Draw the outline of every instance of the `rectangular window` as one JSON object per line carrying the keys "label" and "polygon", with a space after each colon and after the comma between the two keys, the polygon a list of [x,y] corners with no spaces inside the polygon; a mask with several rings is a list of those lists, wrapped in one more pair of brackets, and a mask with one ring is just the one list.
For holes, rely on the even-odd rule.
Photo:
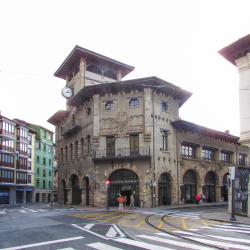
{"label": "rectangular window", "polygon": [[31,183],[31,175],[28,175],[28,183]]}
{"label": "rectangular window", "polygon": [[32,137],[29,133],[28,137],[28,141],[29,145],[32,145]]}
{"label": "rectangular window", "polygon": [[32,152],[31,148],[28,148],[28,157],[31,158],[32,158],[32,156],[31,152]]}
{"label": "rectangular window", "polygon": [[46,158],[44,156],[43,161],[43,165],[46,165]]}
{"label": "rectangular window", "polygon": [[84,140],[85,139],[81,138],[81,157],[85,156],[84,155]]}
{"label": "rectangular window", "polygon": [[38,180],[37,178],[37,183],[36,184],[39,189],[40,183],[39,178]]}
{"label": "rectangular window", "polygon": [[43,151],[46,152],[46,145],[47,144],[43,143]]}
{"label": "rectangular window", "polygon": [[167,151],[168,149],[168,132],[167,131],[163,131],[162,134],[162,149],[163,151]]}
{"label": "rectangular window", "polygon": [[115,137],[111,136],[113,137],[106,137],[106,156],[109,157],[114,157],[115,155]]}
{"label": "rectangular window", "polygon": [[46,177],[46,169],[43,169],[43,177]]}
{"label": "rectangular window", "polygon": [[40,169],[38,167],[37,169],[37,175],[41,174],[40,173]]}
{"label": "rectangular window", "polygon": [[231,153],[230,152],[222,151],[221,150],[220,157],[220,161],[224,163],[231,163],[231,158],[230,160],[231,156]]}
{"label": "rectangular window", "polygon": [[168,108],[168,106],[166,102],[162,101],[161,104],[160,108],[161,106],[161,112],[167,112]]}
{"label": "rectangular window", "polygon": [[244,166],[246,165],[247,159],[247,155],[242,153],[240,153],[239,156],[239,165]]}
{"label": "rectangular window", "polygon": [[30,170],[31,170],[31,161],[28,161],[27,169]]}
{"label": "rectangular window", "polygon": [[139,108],[139,99],[137,98],[131,98],[129,102],[129,108],[132,109]]}
{"label": "rectangular window", "polygon": [[37,163],[41,162],[40,161],[40,157],[38,155],[37,157]]}
{"label": "rectangular window", "polygon": [[192,159],[196,158],[195,157],[195,148],[193,146],[189,145],[181,145],[181,153],[182,157]]}
{"label": "rectangular window", "polygon": [[78,141],[76,141],[75,144],[75,157],[78,158]]}
{"label": "rectangular window", "polygon": [[208,161],[215,161],[215,151],[211,149],[205,148],[202,149],[202,154],[203,160]]}
{"label": "rectangular window", "polygon": [[107,101],[105,104],[105,109],[106,111],[110,111],[115,109],[114,102],[112,101]]}
{"label": "rectangular window", "polygon": [[50,158],[49,160],[49,166],[53,165],[52,164],[52,162]]}
{"label": "rectangular window", "polygon": [[64,159],[63,152],[63,148],[61,148],[61,161],[62,163]]}
{"label": "rectangular window", "polygon": [[73,158],[73,144],[70,144],[70,160],[74,159]]}
{"label": "rectangular window", "polygon": [[134,135],[130,135],[130,155],[138,155],[139,153],[139,134],[132,134]]}
{"label": "rectangular window", "polygon": [[43,189],[47,188],[46,187],[46,182],[47,181],[43,180]]}

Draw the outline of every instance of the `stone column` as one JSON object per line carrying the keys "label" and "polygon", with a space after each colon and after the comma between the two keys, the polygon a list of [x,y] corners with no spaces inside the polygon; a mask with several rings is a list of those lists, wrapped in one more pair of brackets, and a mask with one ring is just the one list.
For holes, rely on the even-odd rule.
{"label": "stone column", "polygon": [[217,202],[221,202],[221,189],[222,185],[219,183],[220,184],[216,185],[215,189],[216,201]]}
{"label": "stone column", "polygon": [[119,70],[118,69],[117,76],[117,81],[121,81],[122,79],[121,71]]}
{"label": "stone column", "polygon": [[99,145],[99,140],[100,124],[100,109],[99,100],[100,96],[97,94],[93,96],[93,102],[94,106],[93,111],[93,133],[94,145]]}
{"label": "stone column", "polygon": [[85,71],[86,63],[84,58],[81,58],[80,61],[79,69],[80,73],[80,89],[84,87],[85,85]]}
{"label": "stone column", "polygon": [[69,188],[67,190],[67,205],[71,205],[72,203],[72,190],[73,189]]}
{"label": "stone column", "polygon": [[81,189],[81,205],[85,206],[86,204],[86,189],[87,188],[83,187]]}

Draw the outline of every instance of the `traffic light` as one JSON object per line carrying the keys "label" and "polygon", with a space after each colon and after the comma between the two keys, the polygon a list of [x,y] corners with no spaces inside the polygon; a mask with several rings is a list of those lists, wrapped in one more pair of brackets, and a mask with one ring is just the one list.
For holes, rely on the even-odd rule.
{"label": "traffic light", "polygon": [[111,184],[111,181],[110,180],[106,180],[105,184],[107,185],[107,186]]}

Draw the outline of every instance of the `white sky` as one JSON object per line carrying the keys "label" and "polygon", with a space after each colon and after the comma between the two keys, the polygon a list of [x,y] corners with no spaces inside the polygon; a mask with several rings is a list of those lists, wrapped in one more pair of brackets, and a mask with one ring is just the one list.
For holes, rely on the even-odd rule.
{"label": "white sky", "polygon": [[0,5],[0,108],[3,115],[9,118],[18,118],[44,126],[54,131],[54,127],[45,121],[58,110],[65,108],[65,100],[61,95],[61,89],[65,86],[65,81],[54,77],[53,74],[76,44],[130,65],[135,66],[135,71],[124,79],[140,78],[154,75],[192,92],[193,96],[184,104],[180,111],[181,118],[204,126],[223,131],[229,129],[232,134],[239,135],[238,74],[237,69],[216,52],[222,48],[249,33],[250,15],[249,16],[250,1],[238,0],[206,0],[127,0],[121,1],[117,0],[65,1],[61,0],[41,1],[23,1],[1,0]]}

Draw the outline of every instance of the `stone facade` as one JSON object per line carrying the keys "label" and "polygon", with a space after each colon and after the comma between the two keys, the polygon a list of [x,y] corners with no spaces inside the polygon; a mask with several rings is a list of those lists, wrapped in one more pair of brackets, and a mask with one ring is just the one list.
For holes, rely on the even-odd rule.
{"label": "stone facade", "polygon": [[[240,146],[237,137],[193,124],[179,120],[179,109],[184,102],[190,97],[190,93],[174,85],[155,77],[121,81],[122,77],[131,71],[132,67],[81,48],[76,47],[58,70],[55,75],[66,80],[66,85],[75,90],[73,96],[67,100],[67,110],[57,112],[48,121],[56,126],[56,156],[58,160],[58,181],[59,187],[58,194],[60,203],[89,205],[98,206],[116,205],[116,198],[120,193],[128,198],[131,193],[135,192],[135,205],[151,206],[177,204],[184,202],[194,202],[194,195],[203,192],[209,195],[208,199],[220,201],[223,178],[228,171],[227,166],[237,163],[239,153],[244,153],[244,157],[248,155],[248,148]],[[195,155],[183,155],[184,149],[195,151]],[[209,159],[201,160],[204,153]],[[210,158],[209,148],[215,156]],[[95,67],[89,67],[86,65],[92,65],[95,61]],[[111,184],[107,185],[106,180],[111,180]],[[71,71],[75,67],[74,75]],[[174,123],[180,121],[181,125]],[[112,73],[106,69],[112,69]],[[187,145],[191,147],[182,148]],[[223,165],[220,156],[224,162]]]}

